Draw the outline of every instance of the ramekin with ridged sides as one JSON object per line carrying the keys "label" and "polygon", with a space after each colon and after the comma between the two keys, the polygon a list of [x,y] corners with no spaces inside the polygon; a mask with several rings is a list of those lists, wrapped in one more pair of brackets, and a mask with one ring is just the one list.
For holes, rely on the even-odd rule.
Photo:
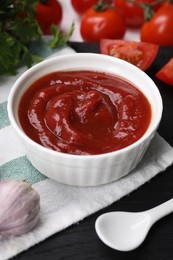
{"label": "ramekin with ridged sides", "polygon": [[[162,103],[162,99],[157,87],[150,77],[144,72],[139,69],[135,66],[129,63],[119,59],[105,55],[89,53],[77,53],[53,58],[42,62],[34,66],[28,70],[21,76],[17,80],[11,90],[8,100],[8,112],[9,118],[14,129],[19,138],[19,142],[23,144],[28,158],[32,165],[40,172],[50,178],[64,184],[78,186],[97,186],[115,181],[130,173],[142,159],[145,152],[156,132],[161,120],[163,107]],[[59,152],[46,148],[30,139],[23,130],[20,124],[18,114],[18,107],[22,96],[31,84],[42,76],[55,71],[65,71],[68,70],[86,70],[110,73],[121,77],[135,85],[147,98],[151,106],[152,114],[151,121],[148,128],[142,137],[134,143],[122,149],[112,152],[102,154],[90,155],[76,155]]]}

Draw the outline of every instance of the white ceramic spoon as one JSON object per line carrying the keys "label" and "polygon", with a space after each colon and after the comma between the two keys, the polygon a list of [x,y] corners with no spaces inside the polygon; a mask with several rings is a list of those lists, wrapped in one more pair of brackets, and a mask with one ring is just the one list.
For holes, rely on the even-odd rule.
{"label": "white ceramic spoon", "polygon": [[121,251],[128,251],[132,250],[136,248],[143,242],[146,237],[148,232],[153,224],[161,218],[167,215],[173,211],[173,199],[172,199],[158,206],[146,211],[133,213],[131,212],[123,212],[121,211],[106,213],[98,217],[95,224],[95,228],[98,235],[101,240],[108,246],[114,249]]}

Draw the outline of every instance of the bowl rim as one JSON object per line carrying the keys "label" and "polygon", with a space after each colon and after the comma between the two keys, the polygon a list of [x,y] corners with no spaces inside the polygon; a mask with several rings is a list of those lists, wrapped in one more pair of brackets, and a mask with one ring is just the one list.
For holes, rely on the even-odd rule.
{"label": "bowl rim", "polygon": [[[76,160],[80,159],[85,160],[92,159],[90,158],[96,159],[94,160],[108,157],[112,157],[120,155],[125,152],[127,152],[132,149],[136,147],[141,143],[147,140],[152,133],[156,131],[162,117],[163,107],[163,103],[160,92],[153,80],[143,71],[134,65],[121,59],[110,56],[104,54],[92,53],[74,53],[72,54],[68,54],[47,59],[35,65],[28,69],[16,80],[11,89],[8,98],[7,106],[8,116],[12,126],[14,127],[20,137],[25,140],[31,145],[37,149],[42,152],[48,153],[53,156],[64,157]],[[100,154],[88,155],[84,155],[70,154],[56,151],[43,146],[37,143],[30,138],[25,133],[21,128],[16,121],[12,107],[13,102],[16,91],[19,87],[22,81],[28,76],[33,73],[37,73],[42,67],[45,67],[50,64],[54,61],[58,60],[58,61],[66,59],[75,59],[76,55],[83,57],[90,57],[98,59],[106,59],[111,61],[111,62],[127,66],[135,71],[140,74],[148,80],[155,90],[156,91],[160,110],[157,114],[157,118],[152,125],[150,125],[142,137],[135,142],[121,149],[114,151]],[[68,70],[70,69],[64,69],[62,71]],[[85,70],[84,68],[80,71]],[[60,71],[58,68],[57,71]],[[98,72],[102,70],[98,70]],[[142,92],[144,95],[146,94]]]}

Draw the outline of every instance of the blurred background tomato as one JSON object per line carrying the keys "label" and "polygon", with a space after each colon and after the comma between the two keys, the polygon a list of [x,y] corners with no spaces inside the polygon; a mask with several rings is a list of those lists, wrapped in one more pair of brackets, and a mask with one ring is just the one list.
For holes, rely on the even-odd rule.
{"label": "blurred background tomato", "polygon": [[80,15],[84,14],[87,10],[88,9],[98,2],[98,0],[71,0],[71,3],[75,11]]}
{"label": "blurred background tomato", "polygon": [[[115,0],[114,3],[114,5],[120,9],[125,16],[126,18],[127,25],[131,27],[139,27],[145,22],[144,13],[144,7],[143,7],[140,5],[147,4],[152,4],[157,2],[154,0],[135,0],[131,1],[125,0]],[[159,9],[161,7],[162,3],[156,3],[152,8],[153,11],[155,11]]]}
{"label": "blurred background tomato", "polygon": [[62,19],[62,8],[60,3],[56,0],[39,0],[39,1],[36,7],[36,18],[42,30],[45,35],[51,34],[51,30],[50,28],[52,23],[58,26],[59,26]]}

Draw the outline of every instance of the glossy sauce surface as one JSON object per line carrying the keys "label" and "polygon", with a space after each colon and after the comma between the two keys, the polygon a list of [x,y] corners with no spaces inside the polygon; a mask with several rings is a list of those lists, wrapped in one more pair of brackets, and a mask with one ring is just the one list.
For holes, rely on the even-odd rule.
{"label": "glossy sauce surface", "polygon": [[65,71],[61,72],[54,72],[44,76],[33,83],[25,92],[20,101],[18,114],[20,123],[25,133],[34,141],[48,148],[65,153],[82,155],[107,153],[123,148],[137,141],[146,131],[151,120],[151,108],[147,99],[135,86],[121,78],[113,75],[91,71]]}

